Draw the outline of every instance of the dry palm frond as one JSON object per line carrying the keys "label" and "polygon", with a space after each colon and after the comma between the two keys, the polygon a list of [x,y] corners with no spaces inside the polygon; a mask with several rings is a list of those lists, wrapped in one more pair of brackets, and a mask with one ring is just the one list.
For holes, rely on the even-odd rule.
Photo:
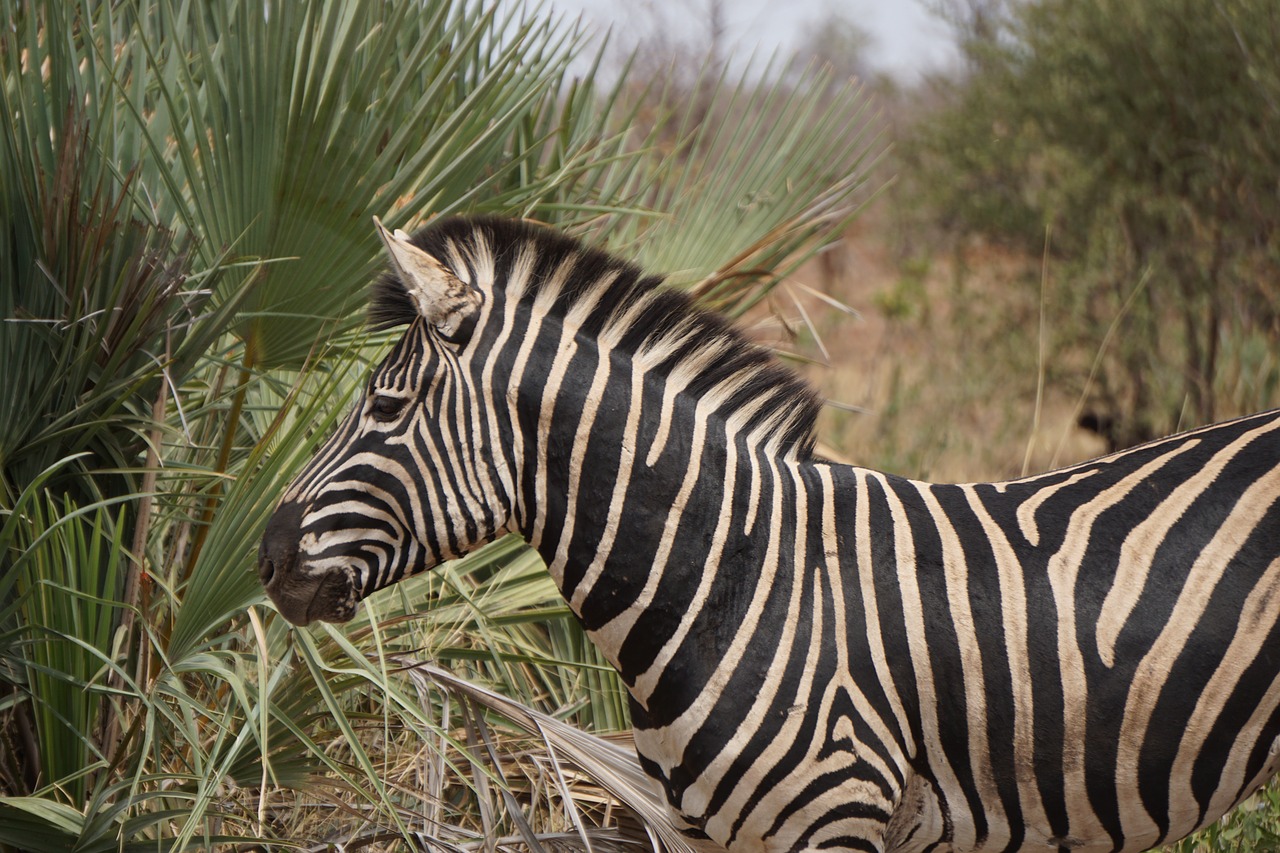
{"label": "dry palm frond", "polygon": [[[588,850],[600,849],[592,836],[599,831],[585,826],[578,818],[582,812],[597,810],[599,791],[592,792],[589,786],[571,790],[569,780],[578,782],[583,774],[640,822],[629,839],[625,834],[613,840],[623,843],[645,842],[649,849],[671,853],[696,853],[720,849],[711,843],[684,837],[676,827],[655,786],[641,768],[630,743],[589,733],[425,662],[403,657],[394,660],[422,690],[433,686],[465,705],[472,704],[491,711],[540,741],[543,751],[538,760],[554,774],[564,801],[574,816],[577,834],[566,833],[556,840],[556,847]],[[485,737],[490,769],[501,769],[489,738]],[[483,718],[473,714],[477,729],[483,734]]]}

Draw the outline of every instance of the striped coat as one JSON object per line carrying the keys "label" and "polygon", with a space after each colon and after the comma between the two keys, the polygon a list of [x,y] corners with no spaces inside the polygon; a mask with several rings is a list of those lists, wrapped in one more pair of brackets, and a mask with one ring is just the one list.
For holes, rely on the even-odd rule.
{"label": "striped coat", "polygon": [[375,298],[374,322],[409,328],[372,377],[363,402],[286,493],[264,536],[259,569],[270,597],[291,621],[345,620],[368,594],[509,532],[522,535],[542,554],[565,599],[628,686],[641,761],[683,825],[735,851],[1138,850],[1180,837],[1219,816],[1275,773],[1280,744],[1280,413],[1272,412],[1180,435],[1079,466],[1004,484],[931,485],[819,459],[812,452],[816,400],[806,386],[725,325],[627,264],[530,225],[493,220],[445,220],[412,237],[384,233],[392,268]]}

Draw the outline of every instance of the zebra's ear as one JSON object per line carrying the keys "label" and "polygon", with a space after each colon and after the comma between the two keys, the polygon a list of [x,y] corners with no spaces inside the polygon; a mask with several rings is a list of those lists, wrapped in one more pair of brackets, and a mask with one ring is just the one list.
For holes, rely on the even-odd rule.
{"label": "zebra's ear", "polygon": [[481,303],[481,297],[478,291],[461,280],[432,255],[414,245],[406,233],[398,230],[392,235],[375,215],[374,222],[377,230],[386,247],[391,266],[421,316],[431,323],[446,340],[460,344],[469,336]]}

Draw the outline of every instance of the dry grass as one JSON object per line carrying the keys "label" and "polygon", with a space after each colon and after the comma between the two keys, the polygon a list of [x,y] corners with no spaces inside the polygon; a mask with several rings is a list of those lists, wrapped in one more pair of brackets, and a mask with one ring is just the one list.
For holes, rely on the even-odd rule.
{"label": "dry grass", "polygon": [[[436,720],[439,736],[428,740],[398,727],[375,711],[365,714],[357,727],[361,750],[375,761],[389,798],[399,804],[394,818],[367,801],[368,794],[326,775],[305,793],[290,790],[228,791],[223,804],[226,817],[219,831],[258,833],[253,814],[278,838],[308,839],[299,848],[310,851],[538,851],[645,851],[683,853],[714,850],[679,834],[638,763],[630,734],[598,737],[424,661],[399,656],[386,661],[416,692],[424,714]],[[340,737],[331,740],[330,758],[358,773],[350,748]]]}
{"label": "dry grass", "polygon": [[[890,200],[882,199],[859,219],[840,246],[805,266],[753,319],[756,336],[806,360],[801,367],[833,405],[826,408],[819,426],[819,442],[831,457],[911,477],[941,481],[998,480],[1043,470],[1098,456],[1107,450],[1104,440],[1074,424],[1079,391],[1063,381],[1055,364],[1046,365],[1042,392],[1037,399],[1041,364],[1034,341],[1038,339],[1040,262],[976,243],[911,254],[898,233]],[[857,318],[828,307],[807,289],[820,291],[856,310]]]}

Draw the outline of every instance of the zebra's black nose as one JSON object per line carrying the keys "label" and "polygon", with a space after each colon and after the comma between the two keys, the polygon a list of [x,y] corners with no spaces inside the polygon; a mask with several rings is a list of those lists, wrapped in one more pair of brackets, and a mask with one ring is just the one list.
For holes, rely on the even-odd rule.
{"label": "zebra's black nose", "polygon": [[259,549],[258,574],[266,592],[282,616],[293,624],[304,625],[318,619],[334,622],[347,621],[355,615],[360,598],[353,568],[316,568],[300,557],[300,547],[302,522],[307,508],[301,504],[283,503],[277,509],[268,523]]}

